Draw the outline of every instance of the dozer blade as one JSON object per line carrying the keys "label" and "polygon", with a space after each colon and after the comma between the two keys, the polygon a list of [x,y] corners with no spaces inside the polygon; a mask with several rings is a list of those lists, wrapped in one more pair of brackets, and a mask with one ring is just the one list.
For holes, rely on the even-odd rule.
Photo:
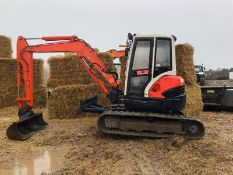
{"label": "dozer blade", "polygon": [[98,121],[98,127],[101,132],[108,134],[122,135],[129,136],[149,137],[154,138],[165,138],[170,137],[175,134],[184,136],[184,138],[189,139],[201,139],[204,135],[205,129],[202,123],[195,119],[185,117],[182,115],[169,114],[149,113],[138,112],[120,111],[107,111],[102,113]]}
{"label": "dozer blade", "polygon": [[25,140],[32,136],[34,133],[44,129],[48,127],[48,123],[44,121],[42,113],[33,113],[29,118],[22,120],[17,121],[19,122],[15,122],[9,126],[6,132],[9,139],[16,140]]}

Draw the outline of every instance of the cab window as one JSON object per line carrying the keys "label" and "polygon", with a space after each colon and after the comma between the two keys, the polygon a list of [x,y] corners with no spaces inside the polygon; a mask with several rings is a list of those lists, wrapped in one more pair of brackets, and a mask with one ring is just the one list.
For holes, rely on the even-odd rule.
{"label": "cab window", "polygon": [[163,39],[161,38],[156,40],[156,49],[155,64],[154,77],[164,72],[171,70],[172,66],[172,52],[171,43],[171,39]]}
{"label": "cab window", "polygon": [[137,41],[136,46],[134,57],[133,68],[131,69],[135,70],[142,69],[147,69],[149,68],[150,54],[151,41],[150,40],[146,40],[144,41]]}

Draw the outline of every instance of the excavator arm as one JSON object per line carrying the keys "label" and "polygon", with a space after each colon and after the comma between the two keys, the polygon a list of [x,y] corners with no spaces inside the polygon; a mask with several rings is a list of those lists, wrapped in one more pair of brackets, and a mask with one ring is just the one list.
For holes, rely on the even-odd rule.
{"label": "excavator arm", "polygon": [[105,52],[108,53],[110,56],[111,54],[111,56],[113,59],[118,58],[125,56],[125,50],[110,50]]}
{"label": "excavator arm", "polygon": [[[98,78],[96,74],[93,70],[94,67],[105,79],[113,88],[117,88],[116,80],[113,72],[109,71],[107,67],[105,66],[103,62],[97,55],[94,49],[92,49],[90,45],[85,42],[84,40],[80,39],[76,36],[51,36],[39,38],[28,38],[31,39],[40,39],[51,42],[43,44],[35,45],[29,45],[26,38],[19,36],[17,43],[17,64],[18,68],[17,75],[18,79],[17,83],[18,91],[18,96],[17,100],[19,109],[19,116],[24,114],[26,112],[31,110],[33,106],[33,53],[61,52],[70,52],[75,53],[80,62],[88,73],[93,79],[100,87],[104,93],[109,94],[109,92],[102,81]],[[23,74],[25,93],[25,97],[22,97],[20,90],[22,85],[22,76]]]}

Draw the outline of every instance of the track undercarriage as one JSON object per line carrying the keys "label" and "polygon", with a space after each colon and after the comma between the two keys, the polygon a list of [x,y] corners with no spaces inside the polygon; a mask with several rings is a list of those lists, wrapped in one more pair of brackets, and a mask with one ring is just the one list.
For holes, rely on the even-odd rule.
{"label": "track undercarriage", "polygon": [[184,136],[185,139],[199,139],[203,137],[205,129],[202,123],[198,120],[190,118],[184,117],[183,115],[171,114],[150,113],[142,112],[138,112],[124,111],[124,107],[118,107],[114,106],[100,115],[98,122],[98,127],[101,132],[108,134],[112,134],[130,136],[148,137],[155,138],[165,138],[170,137],[175,134]]}

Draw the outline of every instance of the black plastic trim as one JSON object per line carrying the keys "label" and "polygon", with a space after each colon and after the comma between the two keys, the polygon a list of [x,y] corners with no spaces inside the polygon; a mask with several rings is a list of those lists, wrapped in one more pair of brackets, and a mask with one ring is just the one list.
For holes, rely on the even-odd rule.
{"label": "black plastic trim", "polygon": [[126,95],[124,98],[124,102],[127,109],[133,111],[145,111],[149,112],[160,111],[164,112],[173,111],[180,111],[182,110],[184,106],[186,101],[186,97],[184,89],[184,85],[180,87],[171,89],[162,93],[164,94],[166,98],[160,98],[142,97],[130,95]]}

